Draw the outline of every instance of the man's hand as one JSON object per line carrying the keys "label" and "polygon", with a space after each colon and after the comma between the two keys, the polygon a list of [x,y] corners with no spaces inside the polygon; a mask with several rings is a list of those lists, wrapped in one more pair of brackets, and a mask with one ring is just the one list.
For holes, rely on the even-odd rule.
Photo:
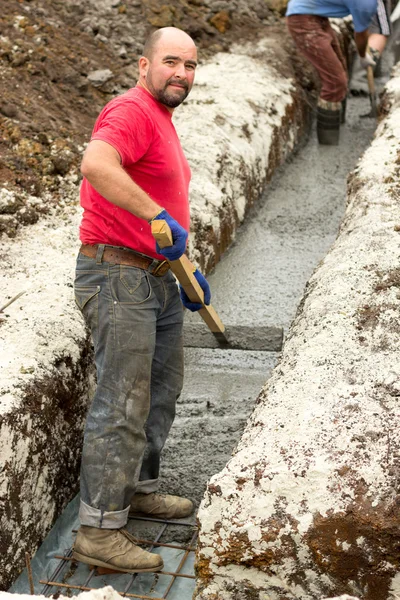
{"label": "man's hand", "polygon": [[[196,269],[194,272],[194,276],[202,289],[204,294],[204,304],[209,306],[211,298],[211,293],[209,285],[207,281],[203,275]],[[204,306],[200,303],[191,302],[187,295],[182,286],[180,286],[180,293],[182,302],[185,307],[194,313],[199,310]]]}
{"label": "man's hand", "polygon": [[370,66],[372,66],[374,68],[376,65],[376,63],[373,56],[368,52],[367,51],[364,57],[361,57],[360,55],[360,63],[362,67],[362,68],[366,69]]}
{"label": "man's hand", "polygon": [[163,210],[150,220],[150,223],[155,220],[165,220],[170,227],[173,240],[173,245],[161,249],[156,241],[156,249],[157,253],[162,254],[167,260],[171,261],[178,260],[185,252],[187,243],[188,233],[164,208]]}

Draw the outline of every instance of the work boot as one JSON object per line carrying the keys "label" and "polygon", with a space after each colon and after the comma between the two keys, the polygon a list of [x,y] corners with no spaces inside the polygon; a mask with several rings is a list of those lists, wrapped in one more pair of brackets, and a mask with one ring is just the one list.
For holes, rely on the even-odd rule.
{"label": "work boot", "polygon": [[146,551],[137,546],[135,538],[127,531],[123,529],[103,529],[92,527],[82,525],[78,531],[73,550],[73,558],[78,561],[91,565],[103,567],[114,570],[131,573],[160,571],[163,567],[163,561],[161,556]]}
{"label": "work boot", "polygon": [[339,137],[341,116],[341,102],[330,102],[319,99],[317,109],[317,134],[319,143],[326,145],[338,145],[339,141]]}
{"label": "work boot", "polygon": [[130,513],[140,514],[150,516],[156,518],[169,519],[173,518],[177,519],[189,516],[194,511],[194,505],[190,500],[172,495],[164,495],[155,493],[145,494],[136,493],[131,502]]}

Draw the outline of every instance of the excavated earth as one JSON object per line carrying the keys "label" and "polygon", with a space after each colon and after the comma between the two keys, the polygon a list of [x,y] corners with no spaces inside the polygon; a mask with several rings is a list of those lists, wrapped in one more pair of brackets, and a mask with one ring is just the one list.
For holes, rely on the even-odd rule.
{"label": "excavated earth", "polygon": [[249,3],[239,0],[232,2],[206,0],[173,0],[166,4],[153,0],[104,0],[83,3],[76,0],[10,0],[2,6],[0,18],[0,83],[2,91],[0,101],[0,185],[15,192],[13,199],[0,204],[0,231],[14,237],[19,227],[33,223],[59,205],[63,195],[62,184],[64,176],[76,170],[82,156],[82,144],[87,143],[95,119],[103,105],[115,95],[132,87],[137,77],[137,61],[147,34],[161,26],[178,26],[192,35],[199,47],[203,61],[221,51],[228,51],[233,43],[268,36],[275,50],[274,63],[281,63],[287,74],[295,68],[297,80],[308,89],[313,89],[312,76],[293,52],[284,32],[279,13],[270,9],[267,4],[283,9],[285,2],[256,0]]}

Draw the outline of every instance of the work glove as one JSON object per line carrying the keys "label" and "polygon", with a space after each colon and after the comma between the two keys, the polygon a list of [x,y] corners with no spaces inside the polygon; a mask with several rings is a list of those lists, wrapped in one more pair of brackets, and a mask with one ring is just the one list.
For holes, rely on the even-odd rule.
{"label": "work glove", "polygon": [[170,227],[173,240],[173,245],[161,249],[156,241],[156,249],[157,253],[162,254],[167,260],[172,261],[177,260],[185,253],[187,242],[188,232],[164,209],[149,221],[150,225],[155,220],[165,220]]}
{"label": "work glove", "polygon": [[[205,277],[196,269],[193,274],[200,286],[203,291],[204,295],[204,304],[209,306],[211,298],[211,293],[209,285]],[[200,303],[191,302],[187,295],[182,286],[180,286],[180,294],[182,302],[185,308],[186,308],[193,312],[200,310],[204,306]]]}
{"label": "work glove", "polygon": [[376,63],[373,56],[368,52],[367,51],[364,57],[361,57],[360,55],[360,63],[362,67],[362,68],[366,69],[370,66],[372,66],[374,69],[376,65]]}

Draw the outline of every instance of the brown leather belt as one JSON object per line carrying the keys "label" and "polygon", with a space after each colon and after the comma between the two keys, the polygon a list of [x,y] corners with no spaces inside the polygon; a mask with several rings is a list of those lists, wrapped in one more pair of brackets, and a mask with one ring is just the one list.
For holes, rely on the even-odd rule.
{"label": "brown leather belt", "polygon": [[139,254],[132,250],[118,247],[102,245],[92,245],[82,244],[80,248],[80,253],[90,258],[98,258],[100,262],[108,262],[112,264],[119,264],[128,266],[132,266],[147,270],[154,276],[162,276],[171,268],[167,260],[161,261]]}

